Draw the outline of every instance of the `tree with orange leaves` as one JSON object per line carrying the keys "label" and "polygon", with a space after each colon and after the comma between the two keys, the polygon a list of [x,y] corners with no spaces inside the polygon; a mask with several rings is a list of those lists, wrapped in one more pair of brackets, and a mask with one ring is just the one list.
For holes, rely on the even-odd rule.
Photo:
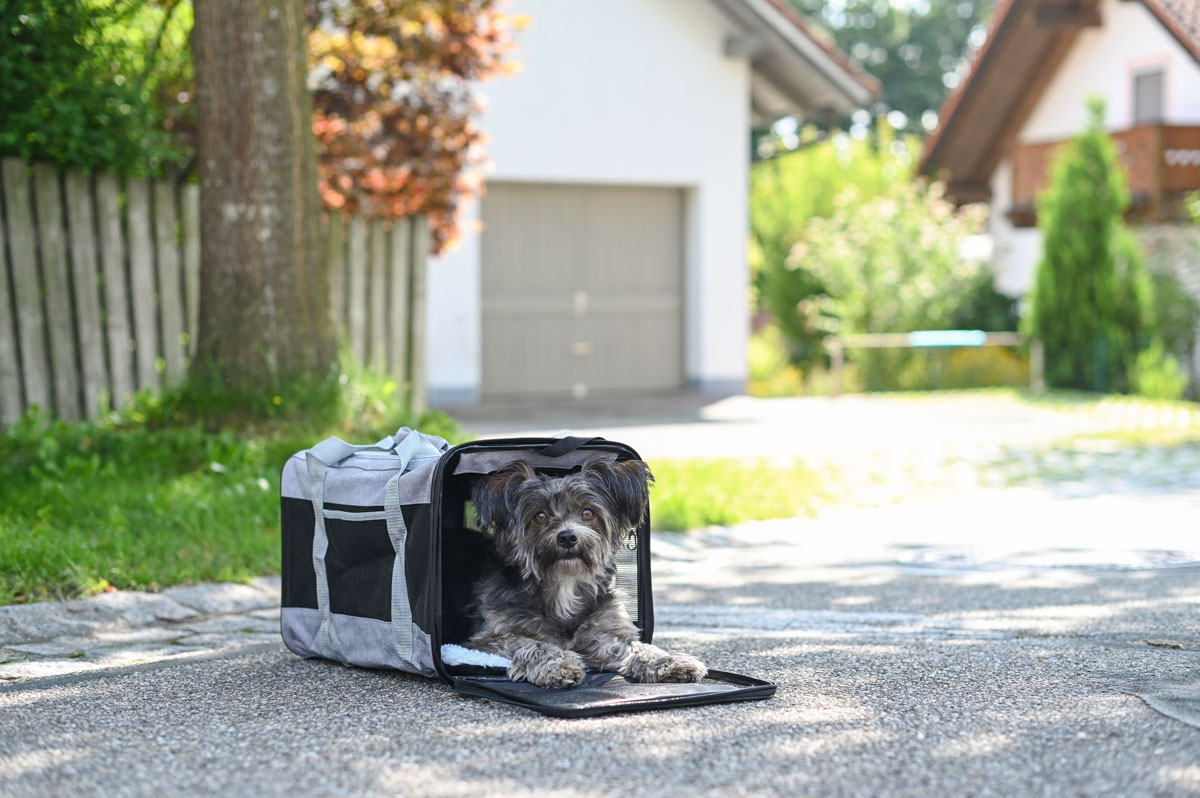
{"label": "tree with orange leaves", "polygon": [[500,0],[306,0],[310,28],[308,44],[314,107],[313,129],[319,144],[319,191],[326,210],[394,218],[422,212],[430,218],[434,251],[439,251],[457,237],[461,200],[480,191],[484,136],[473,121],[479,110],[473,85],[498,73],[514,73],[517,63],[506,59],[513,47],[512,32],[528,23],[524,16],[510,16],[499,9]]}

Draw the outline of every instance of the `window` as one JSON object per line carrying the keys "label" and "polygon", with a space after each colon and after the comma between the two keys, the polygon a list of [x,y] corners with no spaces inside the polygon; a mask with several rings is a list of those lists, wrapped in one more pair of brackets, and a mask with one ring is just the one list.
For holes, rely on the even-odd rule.
{"label": "window", "polygon": [[1135,73],[1133,80],[1133,125],[1158,123],[1163,121],[1164,101],[1164,71],[1160,68]]}

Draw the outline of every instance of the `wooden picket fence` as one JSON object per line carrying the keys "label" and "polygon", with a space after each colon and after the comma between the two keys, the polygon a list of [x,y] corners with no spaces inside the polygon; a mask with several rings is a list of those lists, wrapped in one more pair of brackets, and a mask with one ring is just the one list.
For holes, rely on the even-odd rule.
{"label": "wooden picket fence", "polygon": [[[12,422],[34,404],[67,421],[95,417],[105,405],[119,407],[138,391],[176,384],[185,377],[197,327],[200,277],[199,188],[194,185],[84,173],[0,158],[0,421]],[[348,222],[336,217],[323,223],[334,317],[359,363],[392,374],[418,412],[425,407],[424,329],[425,270],[430,238],[423,216],[391,222],[352,216]]]}

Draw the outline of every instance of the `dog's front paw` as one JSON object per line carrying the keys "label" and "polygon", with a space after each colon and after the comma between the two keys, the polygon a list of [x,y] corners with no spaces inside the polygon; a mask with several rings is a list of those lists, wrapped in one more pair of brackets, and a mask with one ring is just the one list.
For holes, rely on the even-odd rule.
{"label": "dog's front paw", "polygon": [[685,654],[673,654],[649,644],[635,643],[623,669],[623,675],[630,681],[650,683],[657,682],[700,682],[707,674],[707,668],[698,658]]}
{"label": "dog's front paw", "polygon": [[659,666],[654,681],[678,683],[691,682],[700,682],[707,674],[707,668],[698,658],[686,654],[671,654],[667,661]]}
{"label": "dog's front paw", "polygon": [[513,658],[513,663],[508,670],[508,677],[514,681],[525,680],[539,687],[550,689],[560,689],[574,687],[582,683],[585,677],[584,663],[577,653],[567,650],[548,647],[541,647],[535,652],[529,652],[524,656],[519,655]]}

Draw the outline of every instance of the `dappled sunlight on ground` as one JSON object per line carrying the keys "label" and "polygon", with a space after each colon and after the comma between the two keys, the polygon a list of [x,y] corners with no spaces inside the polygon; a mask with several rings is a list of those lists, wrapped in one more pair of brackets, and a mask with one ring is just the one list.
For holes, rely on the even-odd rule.
{"label": "dappled sunlight on ground", "polygon": [[1164,784],[1170,788],[1185,788],[1192,792],[1200,792],[1200,765],[1194,765],[1183,767],[1164,767],[1160,769],[1158,774]]}
{"label": "dappled sunlight on ground", "polygon": [[1001,752],[1015,744],[1012,736],[1000,733],[988,731],[981,731],[949,739],[944,741],[931,751],[931,755],[936,758],[958,759],[969,757],[990,756]]}

